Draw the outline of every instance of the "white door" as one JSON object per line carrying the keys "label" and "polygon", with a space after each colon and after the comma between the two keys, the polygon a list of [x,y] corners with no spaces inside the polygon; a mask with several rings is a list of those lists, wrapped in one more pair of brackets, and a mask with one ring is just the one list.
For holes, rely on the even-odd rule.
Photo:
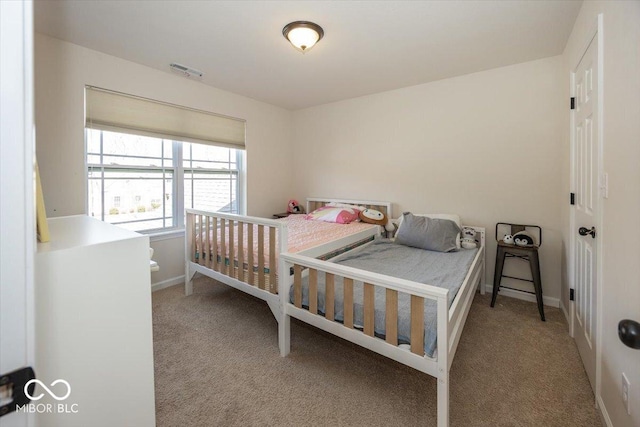
{"label": "white door", "polygon": [[[33,283],[35,250],[34,185],[33,70],[33,6],[31,1],[0,1],[0,90],[2,94],[0,101],[0,324],[0,379],[5,374],[27,366],[34,366],[34,316]],[[0,427],[21,427],[30,425],[32,420],[27,414],[14,411],[0,417]],[[0,386],[0,406],[12,405],[12,387]]]}
{"label": "white door", "polygon": [[597,247],[598,231],[595,227],[598,223],[600,199],[598,186],[600,149],[598,141],[598,65],[597,38],[594,37],[577,67],[574,76],[575,109],[574,114],[574,132],[575,144],[573,164],[575,189],[575,217],[573,233],[576,233],[574,250],[575,282],[574,337],[594,392],[596,383],[596,336],[597,318],[596,314],[597,300]]}

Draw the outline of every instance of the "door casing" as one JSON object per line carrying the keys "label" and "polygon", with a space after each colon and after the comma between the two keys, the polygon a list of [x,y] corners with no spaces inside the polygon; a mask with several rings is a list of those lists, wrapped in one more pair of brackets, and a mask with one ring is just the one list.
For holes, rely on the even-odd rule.
{"label": "door casing", "polygon": [[[0,199],[0,233],[2,237],[0,285],[0,375],[28,366],[33,366],[35,361],[34,267],[36,245],[34,160],[35,152],[34,129],[33,1],[29,0],[12,2],[0,1],[0,86],[2,90],[1,108],[0,147],[2,163],[0,170],[2,188]],[[34,414],[11,412],[0,418],[0,425],[7,427],[21,427],[34,425]]]}

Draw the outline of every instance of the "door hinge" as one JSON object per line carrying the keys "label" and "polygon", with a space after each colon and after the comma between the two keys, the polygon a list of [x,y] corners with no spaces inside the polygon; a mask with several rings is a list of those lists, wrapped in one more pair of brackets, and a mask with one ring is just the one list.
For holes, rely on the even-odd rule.
{"label": "door hinge", "polygon": [[570,203],[571,205],[575,205],[575,193],[571,192],[573,193],[570,193]]}
{"label": "door hinge", "polygon": [[[35,373],[32,367],[25,367],[0,376],[0,389],[4,398],[9,399],[9,402],[0,407],[0,417],[12,412],[32,401],[25,391],[25,385],[30,381],[35,379]],[[35,389],[35,382],[32,382],[28,388],[29,395],[32,396]]]}
{"label": "door hinge", "polygon": [[575,109],[575,97],[571,97],[570,100],[570,109],[573,110]]}
{"label": "door hinge", "polygon": [[569,298],[570,296],[570,301],[574,301],[575,299],[575,293],[574,289],[570,289],[570,293]]}

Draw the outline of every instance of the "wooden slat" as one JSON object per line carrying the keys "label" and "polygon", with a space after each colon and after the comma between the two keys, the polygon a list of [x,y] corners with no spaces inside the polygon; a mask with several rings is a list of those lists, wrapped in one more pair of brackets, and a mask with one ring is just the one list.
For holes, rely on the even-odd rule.
{"label": "wooden slat", "polygon": [[207,216],[205,218],[205,232],[204,236],[205,240],[205,263],[204,265],[208,268],[210,268],[211,262],[211,253],[210,230],[210,222],[211,218]]}
{"label": "wooden slat", "polygon": [[302,280],[301,276],[302,270],[301,266],[297,265],[294,265],[294,305],[299,308],[303,307],[302,306]]}
{"label": "wooden slat", "polygon": [[277,289],[276,270],[276,227],[269,227],[269,276],[270,292],[275,294],[279,290]]}
{"label": "wooden slat", "polygon": [[309,311],[314,314],[317,314],[318,305],[317,282],[317,270],[313,269],[309,269]]}
{"label": "wooden slat", "polygon": [[212,225],[211,223],[212,231],[212,239],[211,237],[212,245],[212,269],[218,272],[218,250],[219,246],[218,239],[218,222],[216,217],[212,217]]}
{"label": "wooden slat", "polygon": [[265,262],[264,245],[265,245],[264,238],[264,225],[258,225],[258,285],[260,289],[265,289],[265,274],[264,270],[265,266]]}
{"label": "wooden slat", "polygon": [[234,278],[236,277],[235,270],[235,262],[236,258],[235,254],[234,229],[235,224],[234,220],[229,220],[229,257],[228,276]]}
{"label": "wooden slat", "polygon": [[420,355],[424,355],[424,298],[413,295],[411,295],[411,325],[410,329],[411,341],[411,352]]}
{"label": "wooden slat", "polygon": [[334,310],[335,299],[334,282],[334,275],[330,273],[325,273],[325,317],[329,320],[333,321],[335,313]]}
{"label": "wooden slat", "polygon": [[220,218],[220,257],[219,270],[222,274],[226,274],[226,221],[224,218]]}
{"label": "wooden slat", "polygon": [[245,282],[244,267],[244,222],[238,222],[238,279],[243,282]]}
{"label": "wooden slat", "polygon": [[205,257],[204,253],[205,251],[203,239],[203,215],[199,215],[198,234],[199,245],[199,249],[198,264],[203,265],[204,265],[204,261]]}
{"label": "wooden slat", "polygon": [[255,285],[254,266],[254,254],[253,250],[254,244],[253,245],[254,239],[254,229],[253,224],[249,223],[247,226],[248,240],[247,248],[248,254],[248,275],[249,273],[248,282],[251,285]]}
{"label": "wooden slat", "polygon": [[354,282],[353,279],[348,278],[344,278],[344,326],[350,328],[354,328],[353,307],[353,301],[354,297],[353,286]]}
{"label": "wooden slat", "polygon": [[374,286],[368,283],[364,283],[364,333],[369,336],[374,337],[374,325],[375,303],[375,299],[374,294],[375,290]]}
{"label": "wooden slat", "polygon": [[386,289],[385,325],[386,341],[390,344],[397,346],[398,342],[397,335],[398,300],[398,292],[391,289]]}

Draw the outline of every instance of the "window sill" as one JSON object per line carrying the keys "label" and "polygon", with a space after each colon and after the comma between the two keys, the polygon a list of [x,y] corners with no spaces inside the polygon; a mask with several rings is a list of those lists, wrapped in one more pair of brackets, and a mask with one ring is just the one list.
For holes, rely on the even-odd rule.
{"label": "window sill", "polygon": [[183,228],[167,231],[161,231],[146,233],[149,237],[150,242],[152,243],[157,241],[168,240],[172,239],[181,238],[185,236],[185,229]]}

